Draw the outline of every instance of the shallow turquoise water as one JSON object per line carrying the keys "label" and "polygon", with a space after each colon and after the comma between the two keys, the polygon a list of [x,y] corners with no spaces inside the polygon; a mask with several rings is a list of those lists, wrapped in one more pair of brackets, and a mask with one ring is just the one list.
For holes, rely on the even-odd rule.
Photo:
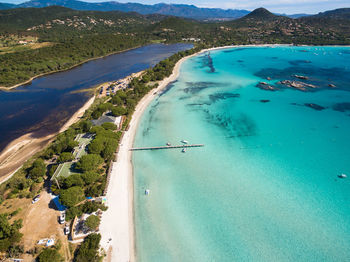
{"label": "shallow turquoise water", "polygon": [[[212,67],[207,55],[200,55],[187,60],[182,66],[179,79],[174,83],[150,105],[143,117],[135,141],[135,146],[155,146],[167,143],[180,144],[180,140],[185,139],[193,143],[203,143],[206,147],[189,149],[185,154],[178,150],[146,151],[134,152],[136,245],[138,261],[350,261],[350,112],[349,106],[350,100],[350,47],[284,47],[272,48],[253,47],[211,51]],[[309,93],[279,86],[280,90],[275,92],[262,90],[256,87],[257,82],[264,81],[274,84],[280,80],[293,79],[292,74],[302,74],[310,77],[309,82],[320,87]],[[306,106],[307,102],[326,108],[319,111]],[[348,179],[338,179],[337,175],[344,172],[349,174]],[[150,195],[146,197],[143,191],[150,188]],[[330,83],[336,84],[336,88],[328,87]],[[269,82],[266,77],[273,78]]]}

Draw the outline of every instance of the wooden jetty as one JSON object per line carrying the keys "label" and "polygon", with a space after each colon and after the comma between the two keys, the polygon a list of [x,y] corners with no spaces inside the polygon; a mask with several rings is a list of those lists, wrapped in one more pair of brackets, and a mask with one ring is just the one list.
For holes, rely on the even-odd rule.
{"label": "wooden jetty", "polygon": [[187,144],[183,145],[167,146],[150,147],[147,147],[131,148],[130,151],[135,151],[148,150],[152,150],[169,149],[188,148],[200,147],[204,147],[204,144],[198,144],[186,145]]}

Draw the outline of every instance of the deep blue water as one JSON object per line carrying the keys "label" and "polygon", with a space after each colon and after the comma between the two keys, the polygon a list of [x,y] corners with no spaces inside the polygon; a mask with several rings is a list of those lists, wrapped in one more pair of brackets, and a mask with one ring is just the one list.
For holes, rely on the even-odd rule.
{"label": "deep blue water", "polygon": [[88,62],[71,70],[57,73],[41,77],[34,80],[30,84],[22,86],[7,92],[0,91],[0,151],[11,141],[29,132],[34,132],[33,136],[42,136],[46,134],[56,132],[89,98],[86,93],[72,93],[72,92],[91,87],[101,83],[118,79],[153,66],[160,61],[179,51],[191,48],[193,45],[185,44],[176,44],[170,45],[154,44]]}
{"label": "deep blue water", "polygon": [[[189,149],[183,154],[181,150],[139,151],[134,153],[136,248],[138,260],[147,262],[188,261],[280,261],[350,261],[350,47],[248,47],[213,51],[210,55],[202,54],[187,60],[182,66],[180,76],[164,93],[156,98],[143,115],[134,146],[155,146],[167,143],[180,144],[180,140],[185,139],[193,143],[203,143],[206,147]],[[304,91],[278,84],[281,80],[296,80],[315,85],[315,88],[308,88]],[[263,81],[276,88],[276,92],[264,90],[256,86]],[[298,80],[294,74],[308,76],[309,80]],[[337,178],[340,173],[349,174],[347,179]],[[150,196],[143,195],[145,188],[150,190]]]}

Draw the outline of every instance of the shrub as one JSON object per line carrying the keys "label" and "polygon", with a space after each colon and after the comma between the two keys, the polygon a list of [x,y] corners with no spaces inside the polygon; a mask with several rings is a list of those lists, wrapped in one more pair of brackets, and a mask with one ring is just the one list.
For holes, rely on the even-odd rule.
{"label": "shrub", "polygon": [[62,163],[67,162],[69,162],[73,160],[74,158],[73,154],[69,152],[62,152],[59,157],[58,160],[58,162]]}
{"label": "shrub", "polygon": [[84,172],[97,170],[99,167],[103,162],[103,160],[99,155],[95,154],[90,154],[82,156],[78,163],[77,162],[76,168]]}
{"label": "shrub", "polygon": [[100,176],[99,174],[95,172],[90,171],[82,174],[82,178],[86,185],[89,185],[93,183],[98,180]]}
{"label": "shrub", "polygon": [[62,257],[59,253],[57,249],[53,248],[47,248],[43,250],[37,258],[37,261],[40,262],[59,262],[64,261]]}
{"label": "shrub", "polygon": [[107,122],[108,123],[103,123],[102,126],[104,129],[109,130],[116,130],[117,128],[117,126],[115,124]]}
{"label": "shrub", "polygon": [[100,218],[98,216],[94,215],[90,215],[85,221],[85,225],[90,229],[88,230],[94,231],[100,224]]}
{"label": "shrub", "polygon": [[83,200],[84,200],[84,192],[82,188],[78,186],[74,186],[65,190],[61,190],[60,193],[60,200],[61,204],[67,207],[72,207],[74,206]]}
{"label": "shrub", "polygon": [[98,249],[99,251],[99,244],[101,239],[101,235],[99,234],[94,233],[87,236],[82,244],[78,250],[77,249],[76,255],[74,259],[75,262],[98,262],[100,259]]}
{"label": "shrub", "polygon": [[65,188],[69,188],[73,186],[83,186],[84,184],[84,182],[80,174],[74,174],[68,177],[64,180],[64,186]]}

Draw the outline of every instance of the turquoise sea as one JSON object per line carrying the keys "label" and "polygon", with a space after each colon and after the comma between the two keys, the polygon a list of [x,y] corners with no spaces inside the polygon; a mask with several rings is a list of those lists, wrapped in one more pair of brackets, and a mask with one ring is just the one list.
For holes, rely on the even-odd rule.
{"label": "turquoise sea", "polygon": [[[188,149],[185,154],[178,150],[138,151],[133,153],[135,201],[136,249],[138,261],[148,262],[227,261],[350,261],[350,47],[239,47],[213,51],[190,58],[182,65],[180,77],[152,102],[143,116],[135,140],[135,146],[151,146],[164,145],[168,142],[178,145],[183,138],[191,143],[203,143],[206,147]],[[280,80],[293,80],[316,85],[304,91],[277,84]],[[258,88],[257,84],[262,81],[275,87],[277,91],[269,91]],[[294,74],[308,76],[308,80],[297,79]],[[340,173],[349,174],[347,179],[337,178]],[[150,194],[145,197],[144,190],[149,188]]]}

